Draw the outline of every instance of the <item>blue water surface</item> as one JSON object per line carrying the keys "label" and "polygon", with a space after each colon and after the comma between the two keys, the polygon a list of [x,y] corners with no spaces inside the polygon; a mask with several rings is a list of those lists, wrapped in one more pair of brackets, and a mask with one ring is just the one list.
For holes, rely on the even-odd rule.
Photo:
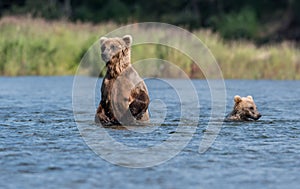
{"label": "blue water surface", "polygon": [[[183,118],[188,121],[198,116],[199,122],[193,137],[186,147],[181,150],[179,154],[168,161],[152,167],[144,168],[130,168],[112,164],[98,156],[85,142],[75,123],[72,106],[72,97],[73,77],[0,77],[0,188],[124,188],[225,188],[299,188],[300,182],[300,81],[234,80],[226,80],[226,113],[230,112],[233,105],[233,95],[243,96],[252,95],[260,112],[263,116],[258,122],[229,122],[223,123],[222,129],[211,147],[203,154],[198,153],[199,145],[206,128],[211,112],[211,103],[209,87],[205,80],[192,80],[199,98],[200,115],[194,115],[192,111]],[[113,137],[129,146],[135,146],[156,145],[166,140],[175,133],[180,120],[180,99],[168,84],[154,79],[146,81],[151,99],[155,98],[165,103],[167,111],[163,124],[152,132],[144,135],[128,130],[106,128],[107,132]],[[182,80],[171,80],[180,87]],[[95,105],[99,99],[100,92],[96,92]],[[87,115],[86,119],[92,122],[94,118]]]}

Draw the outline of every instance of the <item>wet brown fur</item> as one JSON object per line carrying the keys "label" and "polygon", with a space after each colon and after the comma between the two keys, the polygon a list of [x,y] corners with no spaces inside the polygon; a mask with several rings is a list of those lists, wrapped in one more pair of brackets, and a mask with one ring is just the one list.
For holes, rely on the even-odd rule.
{"label": "wet brown fur", "polygon": [[131,36],[125,36],[122,38],[100,38],[102,60],[103,59],[106,63],[107,71],[102,83],[101,90],[101,99],[95,117],[95,121],[104,125],[110,125],[133,124],[137,121],[146,121],[149,119],[148,110],[148,106],[150,102],[146,85],[132,66],[130,62],[130,46],[132,41]]}
{"label": "wet brown fur", "polygon": [[261,116],[261,115],[258,111],[253,99],[252,96],[242,97],[241,97],[237,95],[234,98],[235,105],[231,113],[226,117],[226,121],[243,121],[258,120]]}

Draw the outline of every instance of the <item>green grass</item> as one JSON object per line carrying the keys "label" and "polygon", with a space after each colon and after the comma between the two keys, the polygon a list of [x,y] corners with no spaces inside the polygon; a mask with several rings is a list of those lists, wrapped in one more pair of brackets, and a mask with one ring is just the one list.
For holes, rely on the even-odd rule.
{"label": "green grass", "polygon": [[69,75],[74,74],[81,59],[84,54],[93,43],[97,40],[99,36],[103,35],[117,26],[112,24],[108,24],[104,26],[94,26],[87,24],[73,24],[61,21],[62,22],[47,22],[41,19],[7,17],[0,20],[0,74],[7,76],[30,75]]}
{"label": "green grass", "polygon": [[[34,75],[74,75],[81,59],[90,46],[101,36],[117,28],[117,25],[110,23],[94,25],[83,23],[71,23],[63,21],[58,21],[50,22],[40,19],[9,17],[5,17],[0,20],[0,75],[5,76]],[[213,33],[208,30],[198,30],[193,32],[197,36],[207,45],[215,57],[223,73],[224,78],[231,79],[300,79],[300,49],[296,47],[293,43],[286,42],[275,45],[268,45],[257,47],[249,41],[225,41],[217,34]],[[143,45],[132,48],[132,60],[133,62],[146,58],[151,58],[155,57],[170,61],[175,63],[190,76],[192,61],[184,55],[173,49],[157,45]],[[164,69],[170,72],[161,75],[171,77],[177,77],[179,73]],[[98,75],[94,69],[88,71],[90,75]],[[149,70],[152,67],[145,65],[145,70]],[[201,73],[195,77],[204,78]]]}
{"label": "green grass", "polygon": [[206,43],[206,45],[210,48],[223,72],[224,77],[228,79],[279,79],[283,80],[288,79],[293,80],[300,79],[300,49],[290,42],[284,42],[280,44],[272,45],[266,45],[259,47],[257,47],[252,43],[248,41],[234,41],[226,42],[220,38],[217,34],[213,34],[208,31],[196,31],[195,34]]}

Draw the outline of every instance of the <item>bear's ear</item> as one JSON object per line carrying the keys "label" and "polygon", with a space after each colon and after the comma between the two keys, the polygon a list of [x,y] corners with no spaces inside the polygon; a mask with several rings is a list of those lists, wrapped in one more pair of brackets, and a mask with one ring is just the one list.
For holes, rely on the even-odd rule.
{"label": "bear's ear", "polygon": [[247,98],[253,101],[253,100],[252,96],[247,96]]}
{"label": "bear's ear", "polygon": [[101,46],[104,42],[104,41],[108,39],[107,37],[102,37],[101,36],[100,41]]}
{"label": "bear's ear", "polygon": [[238,103],[242,101],[242,98],[238,95],[237,94],[234,98],[234,102],[237,103]]}
{"label": "bear's ear", "polygon": [[125,35],[124,37],[123,35],[123,40],[127,46],[128,47],[130,47],[132,43],[132,36],[130,35]]}

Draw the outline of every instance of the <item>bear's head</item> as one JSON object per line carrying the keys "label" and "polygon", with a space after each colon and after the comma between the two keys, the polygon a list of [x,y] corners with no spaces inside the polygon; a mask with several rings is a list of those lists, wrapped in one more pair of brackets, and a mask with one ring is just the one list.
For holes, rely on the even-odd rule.
{"label": "bear's head", "polygon": [[234,98],[235,105],[234,106],[234,111],[233,109],[234,114],[238,119],[243,120],[250,120],[250,119],[254,120],[258,120],[261,116],[261,115],[258,111],[253,99],[252,96],[242,97],[241,97],[237,95]]}
{"label": "bear's head", "polygon": [[132,43],[132,38],[130,35],[126,35],[122,38],[117,37],[113,38],[101,37],[100,39],[101,55],[102,59],[106,64],[108,71],[107,73],[112,77],[114,78],[120,75],[121,72],[129,66],[130,62],[130,47]]}

